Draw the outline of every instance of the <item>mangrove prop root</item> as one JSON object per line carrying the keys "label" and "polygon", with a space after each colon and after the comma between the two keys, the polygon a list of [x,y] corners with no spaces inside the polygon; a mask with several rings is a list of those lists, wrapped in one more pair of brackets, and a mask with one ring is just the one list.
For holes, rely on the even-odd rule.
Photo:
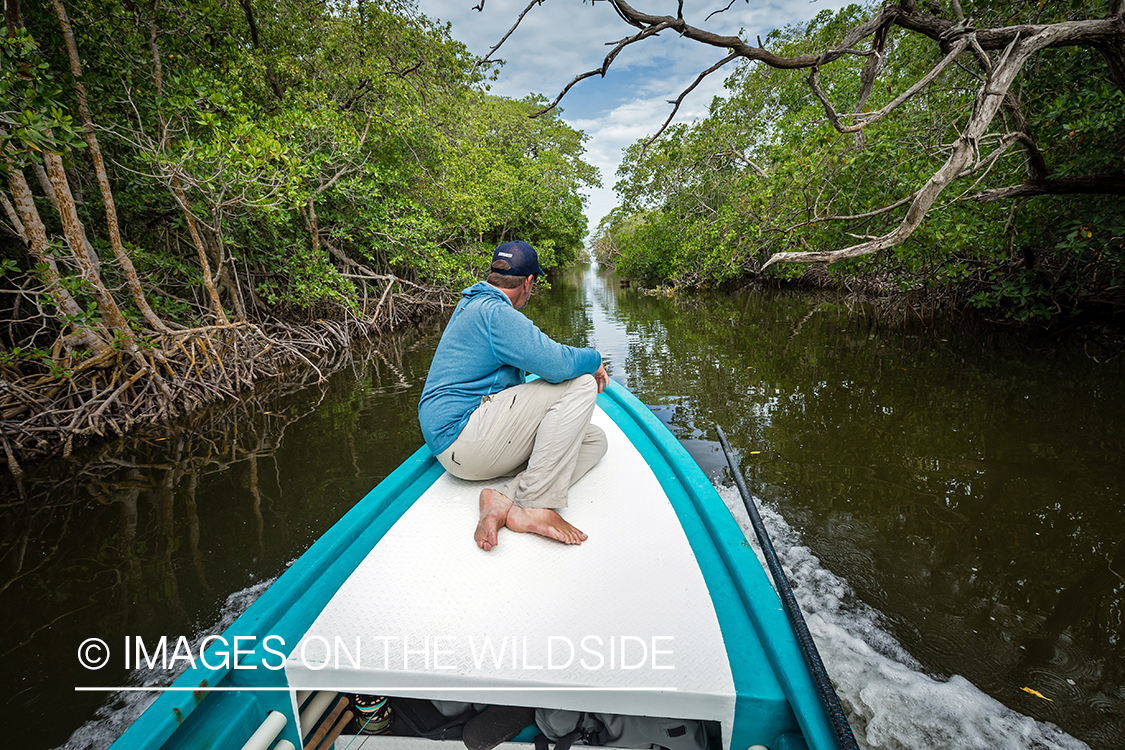
{"label": "mangrove prop root", "polygon": [[0,368],[0,441],[9,472],[17,478],[22,474],[19,463],[59,455],[66,457],[81,446],[105,437],[122,436],[135,426],[156,423],[232,397],[264,379],[276,377],[294,366],[310,369],[323,381],[322,369],[332,371],[331,360],[350,351],[351,340],[419,318],[441,308],[442,301],[407,291],[397,294],[399,304],[384,306],[377,326],[349,315],[345,319],[311,320],[300,326],[274,321],[259,325],[243,322],[157,333],[147,343],[152,348],[141,357],[104,354],[48,373],[45,366],[29,373],[30,365]]}

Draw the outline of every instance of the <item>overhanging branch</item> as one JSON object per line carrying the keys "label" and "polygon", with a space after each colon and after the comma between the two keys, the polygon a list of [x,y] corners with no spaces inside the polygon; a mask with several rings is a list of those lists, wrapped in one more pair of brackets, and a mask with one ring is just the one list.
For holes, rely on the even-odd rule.
{"label": "overhanging branch", "polygon": [[605,58],[602,65],[598,68],[581,74],[572,79],[560,92],[553,101],[545,107],[530,116],[537,117],[555,108],[573,86],[585,79],[597,75],[604,76],[607,71],[619,53],[627,46],[633,44],[669,28],[672,24],[659,24],[644,29],[639,33],[621,40],[615,44],[614,48]]}
{"label": "overhanging branch", "polygon": [[[532,2],[521,12],[513,25],[497,44],[493,46],[485,56],[475,61],[469,75],[473,75],[479,66],[492,61],[489,59],[517,29],[524,18],[531,10],[535,5],[541,5],[546,0],[532,0]],[[472,9],[479,11],[483,11],[484,5],[484,0],[481,0],[480,4]]]}
{"label": "overhanging branch", "polygon": [[1036,180],[1009,187],[986,190],[969,197],[971,201],[990,202],[1011,198],[1044,195],[1090,194],[1125,195],[1125,174],[1119,173],[1104,174]]}
{"label": "overhanging branch", "polygon": [[[940,194],[956,179],[964,175],[978,149],[978,145],[1002,104],[1005,96],[1026,61],[1051,41],[1051,35],[1043,34],[1028,40],[1014,39],[979,89],[974,102],[973,113],[945,163],[917,193],[906,215],[897,227],[886,234],[843,249],[817,252],[785,252],[773,254],[761,270],[780,262],[831,262],[872,254],[901,244],[917,229]],[[991,163],[990,158],[977,163]]]}
{"label": "overhanging branch", "polygon": [[678,111],[685,97],[692,91],[709,75],[738,57],[736,54],[731,54],[698,75],[694,82],[684,90],[674,102],[669,102],[674,104],[673,110],[655,134],[644,143],[637,157],[638,162],[642,160],[647,149],[666,129],[670,124]]}
{"label": "overhanging branch", "polygon": [[862,115],[858,113],[844,116],[858,118],[853,125],[843,125],[828,97],[819,84],[818,78],[819,66],[813,66],[808,77],[808,84],[823,104],[830,123],[841,133],[853,133],[879,121],[907,101],[924,88],[946,69],[972,42],[972,34],[966,34],[957,40],[950,52],[925,76],[877,112]]}

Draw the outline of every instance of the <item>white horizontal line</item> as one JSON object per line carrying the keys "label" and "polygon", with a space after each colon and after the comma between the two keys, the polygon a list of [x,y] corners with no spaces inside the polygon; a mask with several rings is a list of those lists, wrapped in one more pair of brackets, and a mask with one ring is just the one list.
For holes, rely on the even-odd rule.
{"label": "white horizontal line", "polygon": [[375,691],[379,693],[414,692],[501,692],[515,690],[523,692],[677,692],[677,687],[544,687],[540,686],[478,687],[359,687],[353,686],[341,688],[331,687],[216,687],[200,686],[196,687],[124,686],[95,686],[77,687],[73,688],[77,692],[103,692],[110,691],[133,692],[181,692],[216,691],[275,692],[329,690],[341,692]]}

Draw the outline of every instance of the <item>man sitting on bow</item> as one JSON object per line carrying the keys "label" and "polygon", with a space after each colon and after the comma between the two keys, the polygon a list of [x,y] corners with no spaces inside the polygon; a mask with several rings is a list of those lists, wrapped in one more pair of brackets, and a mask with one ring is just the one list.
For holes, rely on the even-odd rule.
{"label": "man sitting on bow", "polygon": [[[537,277],[543,275],[535,249],[524,241],[511,241],[496,247],[487,279],[464,290],[437,347],[419,404],[419,419],[426,442],[444,468],[456,477],[472,481],[514,476],[502,484],[482,490],[479,497],[480,518],[473,538],[486,552],[497,545],[500,528],[539,534],[567,544],[580,544],[588,536],[564,520],[557,512],[567,506],[568,489],[601,459],[608,448],[604,432],[590,423],[597,396],[609,382],[601,356],[595,349],[565,346],[550,339],[519,311],[528,302]],[[536,374],[540,378],[525,383],[525,372]]]}

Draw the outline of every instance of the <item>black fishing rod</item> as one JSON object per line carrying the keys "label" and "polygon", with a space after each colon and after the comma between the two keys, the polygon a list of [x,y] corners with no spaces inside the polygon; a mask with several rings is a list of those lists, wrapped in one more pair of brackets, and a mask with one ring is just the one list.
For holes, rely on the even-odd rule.
{"label": "black fishing rod", "polygon": [[757,537],[785,611],[795,632],[800,649],[813,678],[814,683],[842,750],[858,750],[858,746],[835,691],[782,568],[775,550],[739,467],[722,427],[715,426],[728,463]]}

